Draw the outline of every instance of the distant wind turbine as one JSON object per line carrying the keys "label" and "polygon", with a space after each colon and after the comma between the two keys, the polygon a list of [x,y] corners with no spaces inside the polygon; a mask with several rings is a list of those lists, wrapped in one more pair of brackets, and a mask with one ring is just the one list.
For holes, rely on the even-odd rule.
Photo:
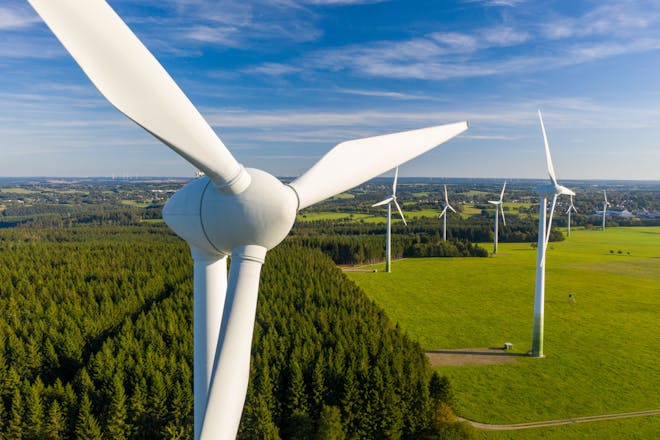
{"label": "distant wind turbine", "polygon": [[449,204],[446,185],[444,185],[445,206],[443,210],[439,216],[439,218],[443,218],[443,241],[446,241],[446,234],[447,214],[447,209],[449,209],[453,212],[456,213],[455,209]]}
{"label": "distant wind turbine", "polygon": [[[538,112],[544,141],[547,167],[550,183],[535,188],[535,192],[540,195],[538,237],[536,279],[534,306],[534,314],[532,344],[532,348],[531,352],[533,357],[543,357],[544,302],[545,276],[545,257],[551,229],[553,213],[555,208],[557,197],[562,194],[572,196],[576,194],[569,189],[563,186],[558,184],[553,166],[546,134],[540,109]],[[549,196],[552,196],[552,202],[547,223],[546,222],[547,201]]]}
{"label": "distant wind turbine", "polygon": [[570,205],[567,210],[566,212],[568,216],[567,223],[567,236],[571,237],[570,236],[571,228],[571,211],[575,212],[577,215],[577,211],[574,205],[573,201],[573,197],[571,194],[570,199]]}
{"label": "distant wind turbine", "polygon": [[407,225],[405,218],[396,198],[396,189],[398,177],[398,165],[395,170],[395,174],[392,189],[392,194],[385,199],[371,206],[374,207],[381,206],[387,204],[387,218],[386,241],[386,272],[391,272],[391,204],[394,203],[405,225]]}
{"label": "distant wind turbine", "polygon": [[496,209],[495,208],[494,231],[494,249],[493,254],[497,254],[498,246],[498,210],[501,215],[504,227],[506,226],[505,215],[504,217],[502,202],[503,204],[503,197],[506,185],[506,181],[505,181],[501,192],[499,200],[495,201],[488,201],[488,203],[495,205]]}
{"label": "distant wind turbine", "polygon": [[604,198],[603,210],[602,223],[602,229],[605,230],[606,218],[606,213],[607,207],[611,206],[607,199],[606,192],[607,191],[603,190]]}

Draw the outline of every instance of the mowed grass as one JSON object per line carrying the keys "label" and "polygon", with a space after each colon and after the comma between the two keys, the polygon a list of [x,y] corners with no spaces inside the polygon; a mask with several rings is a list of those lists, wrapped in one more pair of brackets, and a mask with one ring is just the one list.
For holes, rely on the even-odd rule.
{"label": "mowed grass", "polygon": [[[550,244],[547,256],[545,322],[545,359],[520,358],[513,365],[442,367],[441,371],[451,378],[458,399],[457,410],[463,417],[487,423],[517,423],[660,408],[660,227],[577,231],[566,241]],[[528,244],[500,243],[500,255],[490,258],[410,259],[393,262],[393,273],[346,273],[359,285],[406,331],[426,349],[496,347],[511,341],[516,352],[526,353],[531,345],[536,250]],[[599,429],[592,423],[562,427],[521,431],[510,438],[544,437],[561,438],[561,433],[586,433]],[[626,432],[642,426],[642,434],[660,432],[660,416],[644,421],[601,422],[598,426],[626,426]],[[575,295],[576,303],[568,302],[568,293]],[[509,438],[500,432],[495,438]]]}
{"label": "mowed grass", "polygon": [[297,215],[297,221],[301,221],[304,222],[308,221],[333,220],[353,220],[357,221],[363,219],[374,218],[368,214],[351,213],[339,212],[304,212]]}

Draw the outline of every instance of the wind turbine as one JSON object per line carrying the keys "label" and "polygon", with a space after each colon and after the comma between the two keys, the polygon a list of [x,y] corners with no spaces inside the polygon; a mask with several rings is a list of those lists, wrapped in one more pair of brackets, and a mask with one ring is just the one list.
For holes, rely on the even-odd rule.
{"label": "wind turbine", "polygon": [[573,197],[571,194],[570,199],[570,205],[567,210],[566,212],[568,217],[567,222],[567,236],[570,237],[571,227],[571,211],[575,212],[577,215],[577,211],[574,205],[573,201]]}
{"label": "wind turbine", "polygon": [[493,254],[497,254],[498,246],[498,210],[501,215],[504,227],[506,226],[505,217],[503,211],[503,207],[502,205],[503,201],[503,197],[506,185],[506,181],[505,181],[501,192],[499,200],[495,201],[488,201],[488,203],[495,205],[496,209],[495,208],[494,231],[494,249]]}
{"label": "wind turbine", "polygon": [[[194,262],[194,413],[195,439],[234,439],[238,430],[248,384],[251,346],[257,299],[260,272],[267,251],[284,239],[293,225],[297,211],[351,188],[423,153],[465,131],[469,126],[464,122],[344,142],[337,145],[304,174],[289,184],[284,184],[269,173],[240,165],[170,76],[109,5],[104,0],[28,0],[98,89],[116,108],[203,172],[205,176],[192,181],[176,193],[163,208],[163,216],[167,224],[189,244]],[[233,260],[227,281],[227,258],[230,254]]]}
{"label": "wind turbine", "polygon": [[385,199],[371,206],[374,207],[381,206],[387,203],[387,217],[386,240],[386,272],[391,272],[391,204],[394,203],[405,225],[407,225],[405,218],[396,198],[396,189],[398,177],[398,165],[395,170],[395,174],[392,187],[392,194]]}
{"label": "wind turbine", "polygon": [[443,241],[446,241],[446,233],[447,213],[447,209],[449,209],[453,212],[456,213],[455,209],[449,204],[446,185],[444,185],[445,206],[443,210],[439,216],[439,218],[443,218]]}
{"label": "wind turbine", "polygon": [[605,230],[606,218],[606,213],[607,207],[611,206],[612,205],[608,202],[606,194],[606,190],[603,190],[604,198],[603,210],[602,223],[602,229]]}
{"label": "wind turbine", "polygon": [[[538,243],[537,250],[536,280],[534,306],[534,319],[533,324],[532,347],[532,357],[543,357],[544,302],[545,288],[545,257],[551,229],[553,215],[556,204],[557,197],[560,195],[566,195],[575,196],[574,192],[567,188],[558,184],[550,153],[547,137],[540,109],[538,112],[544,141],[547,167],[550,183],[535,188],[535,192],[540,195],[539,210]],[[546,222],[547,200],[552,195],[552,201],[547,223]]]}

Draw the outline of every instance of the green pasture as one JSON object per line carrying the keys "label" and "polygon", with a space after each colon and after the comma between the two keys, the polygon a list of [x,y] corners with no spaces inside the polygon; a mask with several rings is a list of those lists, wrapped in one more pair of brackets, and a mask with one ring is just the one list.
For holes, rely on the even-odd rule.
{"label": "green pasture", "polygon": [[127,206],[135,207],[140,208],[145,208],[151,205],[151,202],[144,201],[128,200],[121,200],[121,204]]}
{"label": "green pasture", "polygon": [[10,194],[14,194],[23,195],[35,193],[36,191],[30,189],[17,187],[2,187],[1,189],[0,187],[0,192]]}
{"label": "green pasture", "polygon": [[341,193],[331,197],[334,199],[353,199],[356,197],[352,194],[348,193]]}
{"label": "green pasture", "polygon": [[[370,219],[375,218],[368,214],[353,213],[341,212],[303,212],[297,214],[297,221],[308,221],[333,220],[351,220]],[[386,220],[383,217],[382,221]]]}
{"label": "green pasture", "polygon": [[[660,227],[577,230],[565,241],[550,244],[547,256],[545,321],[545,359],[533,359],[522,355],[513,365],[442,367],[441,372],[450,376],[457,395],[457,410],[461,416],[486,423],[519,423],[660,408],[660,326]],[[497,347],[512,341],[516,353],[525,354],[531,346],[536,250],[526,243],[501,243],[499,256],[487,258],[455,258],[409,259],[393,262],[393,273],[346,273],[359,285],[397,322],[427,350],[457,348]],[[591,432],[596,424],[582,424],[565,427],[520,431],[511,438],[526,438],[549,435],[551,439],[563,437],[558,433]],[[599,426],[645,426],[641,432],[660,432],[660,417],[650,417],[651,421],[600,422]],[[569,292],[576,298],[575,304],[567,300]],[[501,433],[494,438],[510,438]]]}
{"label": "green pasture", "polygon": [[481,213],[481,209],[475,208],[473,205],[469,204],[465,204],[461,206],[464,209],[460,213],[460,214],[462,218],[468,218],[474,215],[480,215]]}

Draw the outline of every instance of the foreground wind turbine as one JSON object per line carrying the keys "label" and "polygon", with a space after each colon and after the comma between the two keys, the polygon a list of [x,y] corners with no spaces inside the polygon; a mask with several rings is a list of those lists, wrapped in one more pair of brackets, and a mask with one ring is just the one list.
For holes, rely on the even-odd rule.
{"label": "foreground wind turbine", "polygon": [[439,216],[439,218],[443,218],[443,241],[446,241],[446,234],[447,214],[447,209],[449,209],[453,212],[456,213],[455,209],[449,204],[446,185],[444,185],[445,206],[443,210]]}
{"label": "foreground wind turbine", "polygon": [[577,211],[574,205],[573,201],[573,197],[571,194],[570,199],[570,205],[567,210],[566,212],[568,217],[567,220],[567,236],[570,237],[571,227],[571,211],[575,212],[577,215]]}
{"label": "foreground wind turbine", "polygon": [[371,206],[374,207],[381,206],[387,203],[387,217],[386,240],[386,272],[391,272],[391,204],[394,203],[405,225],[407,225],[405,218],[396,198],[396,189],[398,177],[398,165],[395,170],[395,174],[392,187],[392,194],[385,199]]}
{"label": "foreground wind turbine", "polygon": [[[175,194],[164,207],[163,216],[168,225],[189,244],[194,261],[194,411],[195,439],[221,440],[236,438],[248,383],[251,347],[260,272],[267,251],[284,239],[293,225],[297,211],[351,188],[423,153],[463,132],[469,126],[464,122],[345,142],[337,145],[304,174],[286,186],[265,171],[242,167],[165,70],[104,0],[28,0],[99,90],[117,109],[204,172],[205,176],[192,181]],[[230,274],[227,281],[227,258],[230,254],[232,259]]]}
{"label": "foreground wind turbine", "polygon": [[[535,192],[540,195],[537,257],[533,331],[531,353],[533,357],[543,357],[544,300],[545,276],[545,257],[552,223],[552,219],[557,198],[560,194],[574,196],[574,192],[567,188],[558,184],[551,157],[545,129],[541,113],[539,109],[538,114],[540,121],[544,142],[547,167],[550,183],[535,188]],[[547,200],[552,195],[552,201],[547,223],[546,222]]]}
{"label": "foreground wind turbine", "polygon": [[603,210],[602,223],[602,229],[605,230],[606,220],[606,213],[607,207],[611,206],[607,199],[606,192],[607,191],[603,190],[604,198]]}
{"label": "foreground wind turbine", "polygon": [[503,197],[506,185],[506,181],[505,181],[501,192],[499,200],[495,201],[488,201],[488,203],[495,205],[496,209],[495,208],[494,231],[494,249],[493,253],[497,255],[498,245],[498,212],[501,214],[503,225],[506,226],[505,215],[504,217],[502,202],[503,204]]}

